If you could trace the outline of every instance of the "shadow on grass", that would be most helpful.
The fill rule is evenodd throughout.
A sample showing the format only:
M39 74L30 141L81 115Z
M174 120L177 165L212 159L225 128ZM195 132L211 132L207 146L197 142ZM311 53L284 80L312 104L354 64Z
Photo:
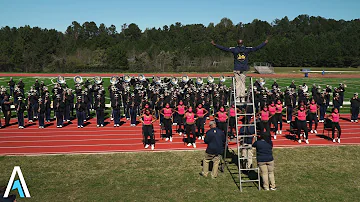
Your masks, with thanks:
M227 149L226 154L226 159L223 159L222 164L223 165L219 166L222 171L224 171L224 165L230 174L236 186L240 189L240 179L239 174L243 175L242 176L241 179L244 180L255 180L258 178L258 174L256 171L252 170L244 170L239 173L239 168L245 168L247 163L243 160L239 160L241 165L239 167L238 155L236 151ZM259 188L259 185L255 182L245 182L247 183L242 183L241 187L254 187Z

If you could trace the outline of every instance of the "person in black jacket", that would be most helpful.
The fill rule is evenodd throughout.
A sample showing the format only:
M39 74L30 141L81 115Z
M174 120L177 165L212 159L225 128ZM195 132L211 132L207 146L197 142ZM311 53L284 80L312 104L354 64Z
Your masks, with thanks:
M14 96L15 83L12 77L10 77L10 81L8 83L10 91L10 97Z
M105 113L104 115L105 105L105 100L104 96L101 95L103 94L98 94L96 97L94 108L96 109L97 121L97 127L104 127L104 119Z
M65 106L64 100L61 100L61 94L57 94L56 97L56 99L54 101L54 108L57 124L57 128L62 128L63 124L63 118Z
M360 104L360 100L358 96L358 93L354 93L354 97L350 100L351 106L351 122L356 122L357 124L358 120L359 110Z
M45 114L46 110L46 106L43 101L42 98L39 98L38 101L38 108L36 109L38 113L39 128L42 129L44 128Z
M19 97L18 99L18 103L16 107L17 114L18 120L18 127L19 129L23 129L24 127L24 111L26 110L26 106L24 102L22 101L22 97Z
M208 145L206 150L205 157L203 161L203 169L200 175L207 177L209 170L209 162L213 160L213 166L211 174L211 176L213 179L217 177L219 164L221 159L221 155L224 151L226 139L224 132L216 127L216 125L215 121L211 121L209 124L210 128L211 129L206 132L206 138L205 136L204 143Z
M113 94L113 100L111 102L111 106L113 110L114 127L119 127L120 121L120 115L121 101L120 97L118 93L114 93L116 94Z
M6 94L5 94L1 104L2 105L2 109L5 117L5 127L8 126L9 126L11 117L11 107L12 101L9 100L9 96Z
M78 128L83 128L84 122L85 117L86 105L82 100L82 96L80 95L81 96L77 96L77 101L75 105L76 113L77 118Z
M252 141L253 145L252 146L256 149L258 166L259 166L261 174L261 178L263 179L263 187L265 190L269 190L269 180L270 182L270 190L276 190L275 180L274 173L274 159L272 153L273 144L271 140L270 132L266 132L261 134L259 139L255 142L256 138L255 137ZM254 137L257 135L255 134L254 133Z

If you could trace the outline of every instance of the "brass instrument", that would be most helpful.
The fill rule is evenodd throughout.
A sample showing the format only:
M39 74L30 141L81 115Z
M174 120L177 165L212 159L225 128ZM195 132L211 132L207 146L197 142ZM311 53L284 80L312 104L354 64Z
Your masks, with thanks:
M102 78L99 76L95 76L94 79L95 84L101 84L102 82Z
M209 82L210 84L214 82L214 77L210 75L207 77L208 84Z
M202 85L203 84L203 80L202 77L197 77L196 82L198 85Z
M161 83L161 78L158 76L154 77L154 79L155 83L160 85Z
M183 75L182 78L182 82L187 83L189 81L189 77L187 75Z
M139 74L138 79L140 81L145 81L146 79L144 75L143 74Z
M60 74L57 78L57 83L62 84L63 84L67 81L65 81L65 77L61 76Z
M81 84L83 81L82 77L78 75L74 77L74 82L77 84Z
M222 83L226 81L225 75L224 77L223 75L219 77L220 82Z
M178 82L178 79L176 77L172 77L171 79L171 83L176 86Z
M128 75L124 75L124 77L123 78L126 83L129 83L131 81L131 77Z
M119 77L117 76L112 76L110 79L110 83L114 85L118 83L119 81Z

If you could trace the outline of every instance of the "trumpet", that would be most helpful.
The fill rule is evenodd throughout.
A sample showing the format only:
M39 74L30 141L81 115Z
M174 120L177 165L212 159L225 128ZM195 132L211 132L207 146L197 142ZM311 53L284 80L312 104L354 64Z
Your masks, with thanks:
M154 79L155 83L160 85L161 83L161 78L158 76L154 77Z
M214 82L214 80L213 76L209 75L207 78L208 83L210 83L210 84Z
M224 77L223 75L219 77L220 82L222 83L226 81L225 75Z
M102 82L102 78L99 76L95 76L94 79L95 84L101 84Z
M65 77L59 75L57 78L57 83L62 84L63 84L67 81L65 81Z
M119 80L118 76L112 76L110 79L110 83L114 85L118 83L119 81Z
M82 77L78 75L74 77L74 82L77 84L81 84L83 81Z

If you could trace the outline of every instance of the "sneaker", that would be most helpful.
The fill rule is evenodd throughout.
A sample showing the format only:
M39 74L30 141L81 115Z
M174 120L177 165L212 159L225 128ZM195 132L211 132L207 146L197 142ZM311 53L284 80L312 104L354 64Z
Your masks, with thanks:
M179 136L182 136L182 132L181 133L180 131Z
M104 127L103 123L102 125L101 123L101 127Z
M21 129L21 126L17 127L20 129Z
M40 129L41 129L41 126L37 127Z
M276 135L274 135L274 140L276 140Z
M130 120L130 118L126 118L126 120Z
M144 148L147 149L149 146L147 143Z
M201 136L200 137L199 135L198 140L201 140Z
M118 125L114 124L114 128L115 127Z
M202 136L201 139L204 140L204 136Z
M309 132L312 134L315 132L312 130Z
M337 140L333 139L333 143L337 142L335 141Z
M79 128L80 128L80 126L76 126Z
M172 139L172 137L169 138L170 142L174 141Z
M265 188L264 189L265 191L269 191L271 189Z
M113 118L109 119L112 121L115 119Z
M277 190L276 187L275 188L271 188L269 189L273 191Z
M290 124L291 122L292 121L287 121L287 124Z
M305 141L306 144L309 144L309 142L307 138Z
M298 143L301 144L301 139L300 140L299 138Z
M62 128L62 125L58 126L61 128Z
M119 124L115 125L118 127L119 127Z
M339 137L337 142L340 143L340 139Z
M276 131L276 134L279 134L279 131Z
M317 134L317 130L314 130L314 133Z
M83 128L83 125L81 125L81 128Z
M192 145L193 144L189 143L187 145L188 147Z
M354 121L355 120L351 120L352 124Z
M281 131L280 129L279 134L282 134L282 130Z
M196 143L191 144L193 145L193 148L196 148Z
M355 120L356 123L358 123L358 120Z
M96 126L99 127L99 125Z
M155 148L153 144L151 146L151 150L155 150L153 149Z
M60 126L57 126L57 128L60 128Z
M169 138L166 138L165 141L169 141Z

